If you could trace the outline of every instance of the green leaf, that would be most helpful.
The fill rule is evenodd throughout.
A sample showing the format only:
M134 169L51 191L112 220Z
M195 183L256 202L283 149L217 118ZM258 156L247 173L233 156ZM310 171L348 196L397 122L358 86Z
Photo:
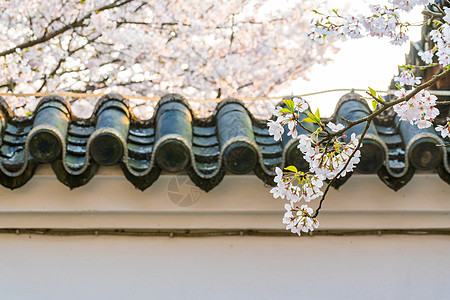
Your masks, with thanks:
M284 108L280 110L281 113L286 112L291 112L291 110L287 108Z
M377 94L375 90L374 90L370 87L368 87L370 92L373 97L377 97Z
M290 171L297 173L298 171L296 167L294 166L289 166L285 168L285 170Z
M310 120L309 122L320 124L321 124L320 118L319 118L315 115L308 111L307 110L307 114L309 118L306 118ZM306 122L308 122L307 120Z
M307 114L312 121L313 123L317 123L317 117L313 114L311 112L307 111Z
M320 115L318 107L315 113L315 115L320 122Z
M283 101L290 110L293 111L294 109L294 102L292 100L286 99L284 100Z
M378 104L376 100L372 100L372 106L374 111L375 111L377 107L377 103Z
M314 120L309 117L306 118L300 121L302 122L306 122L315 123L315 120Z

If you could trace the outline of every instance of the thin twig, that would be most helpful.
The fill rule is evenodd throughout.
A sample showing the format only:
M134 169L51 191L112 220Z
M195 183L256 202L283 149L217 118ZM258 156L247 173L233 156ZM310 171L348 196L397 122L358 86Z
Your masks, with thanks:
M345 165L338 173L328 184L325 190L319 203L319 205L315 212L315 213L310 217L315 218L317 217L328 192L333 183L348 166L351 160L351 159L360 148L362 144L362 141L368 130L370 126L370 124L372 120L368 120L363 132L360 137L357 147L355 149L349 157Z
M433 76L433 78L426 82L418 86L408 94L395 100L391 102L385 102L387 104L376 110L369 115L365 117L355 121L351 121L347 120L347 126L343 129L332 134L332 136L337 136L341 135L346 131L354 126L362 123L367 121L371 121L383 112L392 107L402 102L408 101L410 99L418 93L428 87L432 85L438 81L447 77L450 73L450 69L446 69L446 70L439 74Z
M367 94L372 97L372 98L383 106L384 106L388 103L387 102L373 95L369 92L366 92L366 94Z

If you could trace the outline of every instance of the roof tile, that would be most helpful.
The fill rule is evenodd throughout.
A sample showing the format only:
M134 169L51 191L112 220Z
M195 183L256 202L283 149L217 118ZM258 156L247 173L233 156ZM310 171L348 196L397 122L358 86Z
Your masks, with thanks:
M126 178L138 188L144 190L156 181L162 170L168 172L186 172L194 183L207 192L220 183L227 171L236 174L246 174L252 172L266 183L273 184L274 168L294 164L300 169L307 169L307 164L298 150L295 141L285 134L282 141L275 141L269 136L265 120L256 119L242 103L234 99L226 99L219 104L211 117L201 119L195 117L189 105L180 95L169 94L162 97L155 110L154 116L142 122L133 116L127 101L117 94L109 94L100 99L90 119L79 119L73 116L69 102L58 96L49 96L42 99L33 115L25 118L15 117L5 102L0 97L0 183L9 188L19 188L31 178L38 163L50 163L59 181L72 188L86 184L97 172L99 165L119 164ZM433 129L419 129L405 122L399 122L393 115L389 118L383 116L370 127L362 148L361 162L357 168L358 173L376 173L387 186L396 190L405 185L412 177L416 169L438 172L441 178L450 184L449 152L435 145L444 143ZM340 122L341 117L351 120L362 118L371 112L367 104L358 94L349 93L340 100L332 117L323 121ZM361 134L365 124L359 124L346 133ZM349 178L350 174L345 178L336 182L335 187L339 187ZM299 133L303 133L304 129L298 128Z

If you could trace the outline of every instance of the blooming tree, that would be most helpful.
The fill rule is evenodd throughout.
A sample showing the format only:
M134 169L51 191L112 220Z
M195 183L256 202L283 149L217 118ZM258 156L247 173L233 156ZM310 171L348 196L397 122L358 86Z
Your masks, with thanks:
M398 115L401 121L407 121L421 128L433 126L433 121L440 113L436 107L437 97L431 94L426 89L450 74L450 8L435 4L433 0L389 0L389 5L369 5L371 14L367 16L359 15L343 15L334 9L330 15L315 11L319 19L314 21L310 34L311 38L321 44L331 37L340 38L361 38L366 36L389 37L391 44L400 45L408 40L407 31L410 24L401 21L401 14L410 10L416 5L427 5L423 14L429 17L427 23L435 28L429 33L433 47L419 53L424 65L418 66L405 65L401 67L402 71L399 76L394 78L399 89L395 94L395 100L387 101L378 95L373 89L369 88L368 95L372 101L374 111L366 117L355 121L341 119L345 124L323 124L318 111L314 114L307 110L308 106L301 98L285 99L283 107L279 106L274 111L275 120L268 121L269 133L277 140L281 139L287 124L288 135L298 139L298 147L309 164L309 170L305 172L297 170L295 166L287 166L284 171L277 167L275 180L276 186L270 191L275 198L285 198L289 203L285 205L286 212L283 219L287 229L294 233L310 232L319 226L317 216L327 193L333 181L351 172L359 161L362 141L371 123L376 116L389 109L393 109ZM414 76L414 70L440 65L441 70L428 81L422 82L422 78ZM350 127L366 122L364 132L358 137L353 133L350 139L344 134ZM440 132L443 138L450 137L450 118L447 118L447 124L436 126L436 131ZM315 212L306 203L320 197L319 204ZM298 135L297 126L309 133ZM314 129L308 128L304 123L314 123ZM324 180L329 180L328 185L324 184Z
M311 66L325 62L328 46L321 46L309 39L307 34L312 9L324 2L299 0L266 1L246 0L225 1L203 0L164 1L154 0L56 0L40 1L0 0L0 92L30 93L63 91L76 92L116 92L124 94L157 97L170 92L180 93L190 98L206 99L240 95L248 97L264 96L294 79L305 76ZM20 99L16 106L23 106L26 100Z

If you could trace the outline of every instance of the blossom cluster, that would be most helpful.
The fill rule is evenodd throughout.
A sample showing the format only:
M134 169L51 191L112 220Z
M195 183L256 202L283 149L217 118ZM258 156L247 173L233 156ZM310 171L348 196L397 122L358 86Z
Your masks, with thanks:
M329 179L344 177L348 172L352 172L360 160L361 153L357 148L359 143L359 139L357 139L355 133L352 133L350 142L346 143L337 138L334 139L331 148L319 148L316 143L313 153L312 146L307 145L301 140L311 141L311 137L305 135L299 138L300 140L298 147L303 154L305 159L309 164L311 171L324 178Z
M418 126L418 128L427 128L432 126L432 122L439 114L439 110L435 107L437 98L436 96L430 94L430 92L426 90L422 90L413 96L407 101L394 105L393 109L399 116L401 121L407 121ZM403 88L396 92L395 91L395 96L399 97L403 97L408 96L406 95L412 91L407 91Z
M295 166L287 166L284 171L277 167L274 180L277 185L271 191L274 197L285 199L290 202L285 207L287 211L282 222L287 225L286 229L299 235L303 232L312 231L320 225L313 215L313 209L300 202L308 202L324 195L321 190L325 180L342 177L353 170L360 160L359 141L353 132L348 143L343 141L348 136L332 137L327 140L320 140L322 131L337 134L344 129L344 125L330 122L326 126L322 123L318 112L314 115L308 111L308 104L299 98L294 98L290 100L284 100L286 107L276 107L274 114L278 119L268 122L269 132L277 140L281 139L285 126L289 130L287 134L298 140L298 149L303 153L305 161L309 162L309 168L307 172L298 171ZM298 134L297 125L301 122L311 122L319 125L317 130L308 134ZM308 117L301 119L300 115L305 112Z
M300 206L296 203L290 202L289 204L285 204L286 213L284 215L283 219L283 223L287 225L286 228L288 230L299 235L303 232L307 233L319 227L319 221L315 218L311 217L313 213L313 209L304 204Z
M409 11L416 6L432 4L434 0L389 0L390 6L370 5L371 14L367 16L342 16L335 10L333 10L334 16L323 16L323 14L317 13L322 16L321 20L315 22L309 36L314 39L323 41L328 36L333 35L343 37L358 38L369 35L378 37L389 36L392 44L401 44L408 39L406 32L409 24L400 22L400 11ZM422 90L408 100L397 104L393 108L402 121L408 121L412 124L416 125L420 128L426 128L432 126L432 122L439 114L439 110L435 107L437 98L426 90ZM443 22L437 22L438 28L430 32L430 39L435 45L432 49L425 51L420 51L418 54L426 64L432 64L435 55L439 64L443 67L448 67L450 63L450 8L444 7L442 11L441 18ZM399 91L395 92L395 96L400 97L405 97L413 91L405 88L414 88L421 84L421 77L415 77L411 69L407 68L393 79L399 84ZM341 23L335 23L331 21L332 17L337 18ZM440 126L435 129L442 132L440 134L445 134Z
M448 116L446 120L448 122L444 125L438 125L435 130L441 132L441 136L444 138L446 137L450 137L450 119Z
M434 2L434 0L389 0L390 3L395 7L396 7L401 10L408 11L412 10L415 6L423 6Z
M394 81L396 82L402 87L406 85L407 86L412 86L419 85L421 82L421 77L415 77L413 73L409 70L403 70L399 75L394 77Z
M275 198L281 197L283 200L286 196L286 200L295 203L302 201L309 202L314 199L323 195L323 193L320 189L323 185L324 176L320 175L315 175L298 171L294 168L291 172L283 172L280 168L276 167L276 172L277 176L274 178L274 182L278 184L271 191Z
M307 110L309 105L302 99L297 97L293 97L292 101L287 101L284 103L289 103L289 107L283 108L281 106L277 106L274 111L273 115L278 118L275 121L271 120L268 121L269 133L274 136L274 140L280 140L284 132L284 128L283 126L287 124L289 130L288 135L290 135L295 139L298 135L296 125L299 118L299 114Z
M314 1L292 0L251 1L177 0L170 1L148 0L101 0L91 1L69 0L65 1L53 0L0 1L0 92L30 93L58 91L104 93L114 92L129 95L157 97L167 93L180 93L189 98L204 99L236 96L255 97L268 94L302 76L313 66L327 61L329 46L317 46L303 33L309 29L309 19L304 13L324 5L324 0ZM282 3L272 10L273 2Z
M34 111L36 107L39 102L39 98L37 98L33 96L27 97L21 97L5 96L4 98L8 105L13 111L16 116L24 117L25 116L29 115Z
M433 63L433 57L436 56L439 64L445 67L450 65L450 25L448 24L450 21L450 8L444 7L444 14L443 19L444 23L436 29L430 32L430 39L434 42L435 46L431 49L426 51L422 51L418 53L422 60L427 64Z
M300 204L301 199L307 202L323 195L323 193L320 189L323 184L323 177L319 175L306 174L300 171L297 171L295 167L290 167L291 172L284 172L279 168L277 166L276 171L277 175L274 180L277 184L271 191L275 198L280 197L289 201L289 203L285 205L286 212L283 219L283 223L287 225L286 229L299 235L303 232L312 231L319 226L319 222L313 217L313 209L304 204Z
M352 171L359 162L361 154L359 148L361 144L354 132L349 139L346 135L339 136L346 128L340 124L329 123L325 126L321 121L318 112L314 115L307 110L308 106L302 103L301 98L294 101L284 100L286 108L276 107L275 112L276 120L268 121L269 132L277 140L281 139L287 124L289 132L286 134L298 139L298 148L309 165L309 169L306 173L299 171L293 166L289 166L283 171L277 167L275 181L278 185L270 191L276 199L280 197L289 201L285 206L286 212L283 219L286 229L299 235L303 232L313 231L319 224L312 208L299 202L308 202L321 196L320 209L324 194L321 190L325 180L333 180L343 176ZM417 5L428 5L434 3L434 0L389 0L390 6L370 5L371 14L367 16L343 16L333 9L333 15L325 15L315 10L320 19L313 22L309 35L311 39L323 43L327 37L334 36L342 38L360 38L366 36L389 37L392 44L401 44L408 40L407 32L409 23L402 23L400 17L400 11L409 11ZM421 85L421 78L414 76L411 67L407 67L394 79L398 84L399 91L395 92L396 97L403 98L392 104L394 110L399 116L402 121L407 121L421 128L431 127L433 121L439 114L439 110L435 107L437 98L427 90L418 88L419 92L411 90ZM431 39L436 45L433 49L418 53L425 63L431 64L435 54L442 67L450 66L450 8L445 8L442 14L443 24L431 32ZM443 138L450 136L450 118L447 118L447 124L436 126L436 131L440 131ZM309 130L303 126L302 122L316 123L316 131ZM371 95L377 98L373 101L386 105L385 100L377 96L375 92L371 89ZM298 134L297 125L303 128L306 134ZM306 112L308 117L301 119L299 112Z
M333 10L333 15L329 16L325 16L319 13L320 19L315 20L310 32L310 37L322 44L328 36L334 36L342 38L350 37L354 39L369 36L377 37L381 38L386 36L390 38L392 44L401 45L409 39L406 33L408 28L407 24L401 22L400 16L402 11L409 11L414 7L418 5L425 5L434 2L433 0L390 0L390 6L374 5L369 5L371 13L367 16L359 15L353 15L343 16L338 13L337 10ZM331 21L337 18L337 22Z

